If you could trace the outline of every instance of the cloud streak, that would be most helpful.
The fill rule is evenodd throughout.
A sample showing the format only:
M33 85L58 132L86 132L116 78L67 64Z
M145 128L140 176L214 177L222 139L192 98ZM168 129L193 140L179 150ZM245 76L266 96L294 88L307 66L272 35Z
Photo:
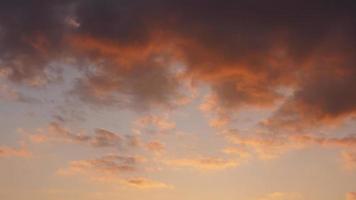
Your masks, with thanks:
M6 146L0 146L0 157L21 157L26 158L31 157L32 153L28 150L27 149L22 147L20 148L14 148Z
M56 122L52 122L46 128L42 129L38 129L38 131L34 133L28 133L28 136L31 141L35 143L41 143L51 141L56 141L70 143L81 144L90 146L96 148L111 147L124 149L133 147L138 146L137 139L133 136L116 133L103 129L95 129L92 135L87 134L83 131L75 132L65 127L61 124Z
M71 175L87 173L91 171L91 170L96 171L100 173L107 174L118 174L128 172L132 172L137 170L136 167L137 163L140 162L140 159L136 157L130 156L111 155L107 155L97 159L87 160L83 160L73 161L70 163L68 168L59 170L57 174L62 175Z
M162 182L143 177L138 177L126 178L127 176L131 176L143 169L139 166L146 160L144 158L135 156L123 156L114 154L110 154L96 159L83 160L71 161L67 168L59 169L56 174L60 176L69 176L82 175L88 177L92 181L102 183L114 183L139 189L167 189L172 188L172 186Z
M215 170L220 170L237 167L239 164L237 161L219 158L213 157L202 157L200 158L189 158L175 159L164 161L167 165L179 168L185 167L192 168L198 170L204 171Z

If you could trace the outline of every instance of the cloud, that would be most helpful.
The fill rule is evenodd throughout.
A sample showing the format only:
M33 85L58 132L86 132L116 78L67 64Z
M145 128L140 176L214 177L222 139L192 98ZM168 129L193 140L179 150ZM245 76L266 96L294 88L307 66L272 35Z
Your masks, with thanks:
M237 155L241 158L248 158L252 155L251 154L246 148L234 146L229 146L231 147L227 147L222 150L222 152L226 154Z
M265 195L259 198L256 199L259 200L302 200L302 196L300 194L294 193L288 193L278 192L274 192Z
M160 153L164 151L165 149L165 145L158 141L151 141L146 144L146 148L150 151L157 153Z
M117 174L136 171L137 169L137 163L142 162L142 158L130 156L125 156L117 155L111 154L113 155L107 155L96 159L88 160L81 160L75 161L71 161L68 168L58 170L56 174L63 175L70 175L83 174L87 174L91 172L95 172L105 174Z
M0 100L2 100L2 99L7 101L16 102L31 103L38 102L38 100L34 98L26 96L20 92L9 86L5 84L0 84Z
M221 128L232 122L233 115L245 107L272 108L276 111L259 125L263 133L248 133L230 132L224 135L235 146L224 150L227 154L236 153L243 157L254 153L264 159L276 157L287 151L313 145L342 148L349 152L355 142L353 136L324 137L304 134L306 130L325 125L340 123L356 114L356 54L355 1L326 2L321 0L299 1L284 1L280 0L262 1L252 0L230 1L206 0L155 0L147 1L73 0L53 1L31 0L22 3L12 0L2 0L0 4L0 77L16 86L43 86L61 79L62 73L58 66L72 60L71 66L81 73L67 95L89 105L114 107L139 111L150 111L158 108L168 110L184 105L191 92L184 84L188 81L194 82L191 86L208 88L210 95L202 105L202 109L216 115L210 122L211 127ZM99 128L91 134L71 130L58 123L53 123L29 137L35 142L56 141L80 144L96 147L126 147L138 145L135 138ZM189 167L202 170L231 168L239 165L238 161L212 157L172 159L167 164L178 167ZM149 116L139 119L134 125L134 132L165 133L174 130L176 125L166 117ZM117 158L106 158L102 160L88 160L73 164L79 169L94 168L107 172L118 170L123 161ZM0 96L12 100L25 100L15 87L0 86ZM3 154L21 155L18 150L2 148ZM147 148L153 150L163 149L161 145L155 142L147 144ZM343 153L347 163L353 163L353 153ZM291 90L290 94L285 94L284 89ZM300 134L297 138L291 133Z
M0 49L0 68L8 71L7 78L13 82L34 86L39 86L52 81L54 71L51 71L48 65L56 59L62 50L61 38L67 29L63 19L69 12L70 1L57 2L43 2L34 0L24 3L19 6L16 2L8 1L1 2L0 38L2 45Z
M94 146L99 147L111 146L115 146L121 143L122 143L123 138L119 135L115 133L108 131L104 129L96 129L95 132L95 134L93 138L90 143Z
M165 161L165 165L166 164L170 166L181 168L182 167L186 167L193 168L199 170L205 171L210 170L220 170L237 167L240 164L236 161L213 157L202 157L200 158L192 158L174 159Z
M102 105L111 105L138 110L145 110L153 108L171 108L177 106L174 102L183 97L181 91L182 82L188 77L209 86L220 110L234 112L245 106L271 107L286 96L278 91L282 87L291 87L295 92L269 121L269 125L276 128L287 126L307 127L330 121L339 120L355 112L354 78L355 36L354 20L355 6L353 2L342 1L333 6L319 0L314 0L307 3L299 2L288 3L278 0L270 2L247 1L225 2L213 0L204 1L198 0L184 2L175 0L169 1L156 0L148 2L81 1L83 0L46 2L33 0L20 6L10 1L1 2L0 38L3 43L0 53L1 65L8 72L6 76L11 81L36 85L41 85L51 81L50 63L70 55L78 61L78 68L85 72L83 77L79 78L71 94L78 97L81 101ZM178 62L185 66L185 76L177 76L177 72L171 71Z
M356 168L356 152L349 152L345 151L343 152L342 153L342 157L345 168L351 170L355 170Z
M302 143L291 142L290 138L284 136L268 133L258 133L254 134L250 133L241 133L236 130L230 130L223 133L228 141L233 144L234 144L239 148L245 148L249 152L254 152L259 158L264 159L272 159L278 157L284 153L294 149L302 148L304 144Z
M169 45L165 45L164 41L156 42L151 42L147 44L137 45L128 45L113 38L103 38L80 34L68 38L69 43L76 54L82 55L94 71L86 68L85 76L79 79L71 94L78 96L80 100L97 105L113 105L126 108L128 107L139 111L148 110L152 108L173 108L181 104L186 100L188 96L184 94L183 88L185 87L177 70L178 61L173 60L174 53Z
M28 133L29 139L33 142L37 143L41 143L49 141L55 141L73 143L87 145L98 148L106 147L127 148L138 146L137 139L133 136L125 135L117 133L112 132L104 129L95 129L94 134L90 135L83 132L79 132L77 133L71 130L56 122L52 122L47 127L43 129L38 129L37 133Z
M322 71L318 70L317 72L311 71L309 76L303 79L300 89L296 90L292 97L286 100L286 101L271 118L266 121L265 125L270 128L277 128L286 130L299 131L307 128L324 124L331 124L342 121L342 120L349 116L354 116L356 109L356 98L353 91L349 87L356 84L354 77L356 74L353 63L333 63L336 65L332 66L325 66L326 69ZM346 62L344 57L340 62ZM335 66L345 66L339 68Z
M356 192L350 192L346 194L346 200L355 200L356 198Z
M0 146L0 157L22 157L26 158L31 157L32 153L28 150L27 149L22 147L23 148L15 148L4 146Z
M165 183L152 180L146 178L138 177L139 178L134 178L128 179L126 180L126 184L129 186L138 188L143 189L153 189L158 188L169 189L174 187Z
M343 137L336 138L328 137L317 136L307 135L297 135L295 136L291 136L292 140L293 140L296 142L304 143L305 144L316 144L321 145L327 147L337 147L348 148L350 149L355 148L356 142L356 137L355 135L351 135Z
M133 130L138 133L167 133L175 129L176 125L174 121L171 121L168 117L156 115L149 115L138 118L134 123L134 127Z
M245 133L232 129L225 131L222 133L229 143L230 142L235 146L230 146L222 151L225 153L230 154L236 154L247 157L253 153L255 153L259 158L264 159L271 159L276 158L291 150L296 150L310 147L312 146L328 148L333 148L341 150L353 150L355 146L355 135L349 135L342 137L333 137L321 135L311 134L277 134L263 131L249 132Z
M146 161L143 157L135 156L125 156L114 154L110 154L96 159L83 160L71 161L68 166L69 167L57 170L56 174L60 176L71 176L80 175L84 176L88 178L92 181L101 183L118 184L123 186L127 186L139 189L168 189L174 187L162 182L153 180L148 178L142 177L124 178L142 170L141 164Z
M64 127L60 124L55 122L51 122L45 129L40 128L36 133L32 134L30 132L29 136L30 140L34 142L43 142L54 139L57 140L61 140L65 142L84 143L89 141L90 140L90 136L88 136L83 133L74 133L65 127Z

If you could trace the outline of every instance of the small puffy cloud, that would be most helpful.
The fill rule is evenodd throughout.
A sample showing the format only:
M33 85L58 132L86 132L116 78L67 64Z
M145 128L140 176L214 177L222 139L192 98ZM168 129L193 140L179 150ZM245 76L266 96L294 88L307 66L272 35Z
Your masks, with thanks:
M67 25L72 28L78 28L80 27L80 23L73 17L68 16L65 21L66 21Z

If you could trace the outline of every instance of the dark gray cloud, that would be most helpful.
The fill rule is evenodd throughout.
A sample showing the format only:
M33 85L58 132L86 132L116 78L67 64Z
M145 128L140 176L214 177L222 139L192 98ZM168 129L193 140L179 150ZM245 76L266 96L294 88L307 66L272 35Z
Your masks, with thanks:
M0 42L1 40L0 54L1 68L9 69L8 78L12 81L35 85L40 84L39 82L45 82L49 77L47 68L50 63L59 56L61 49L62 43L61 43L63 35L67 28L66 26L65 19L69 14L69 1L47 1L37 0L24 2L15 0L16 1L0 1Z
M87 73L79 80L73 93L84 101L102 105L121 105L139 110L144 110L159 106L172 108L175 99L181 96L179 90L183 79L175 76L170 70L178 61L187 67L186 75L209 85L217 98L218 105L224 109L234 111L242 106L271 106L284 95L277 91L282 87L293 87L296 92L269 121L270 126L284 126L289 123L302 124L308 120L316 124L320 121L337 119L355 113L355 95L356 19L356 3L352 1L290 1L274 0L270 1L244 0L237 1L197 0L152 0L148 1L134 0L107 0L39 1L34 0L25 2L15 1L1 1L0 38L2 44L0 51L1 67L10 71L7 76L10 81L30 83L48 82L48 67L52 61L69 55L82 63L80 69L88 71L94 66L94 72Z

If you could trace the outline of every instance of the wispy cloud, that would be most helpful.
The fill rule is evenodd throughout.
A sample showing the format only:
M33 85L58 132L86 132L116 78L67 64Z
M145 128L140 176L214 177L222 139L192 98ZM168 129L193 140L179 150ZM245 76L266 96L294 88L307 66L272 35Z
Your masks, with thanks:
M146 148L150 151L157 153L163 153L161 152L165 151L165 145L162 143L158 141L151 141L146 144Z
M88 160L82 160L74 161L70 162L68 168L60 169L56 174L62 175L66 175L85 174L92 171L105 174L118 174L128 172L132 172L137 170L137 164L143 160L139 157L129 156L111 155L107 155L100 158Z
M31 103L38 103L39 101L40 100L27 96L11 87L9 85L3 84L0 83L0 100L4 100L14 102Z
M86 177L90 180L95 182L104 183L113 183L136 188L139 189L166 189L174 187L162 182L143 177L138 177L134 175L141 170L142 170L142 166L139 166L146 160L142 157L136 156L124 156L111 154L96 159L84 160L71 161L67 168L60 169L55 173L60 176L70 176L81 175ZM132 178L127 178L127 176L135 176Z
M125 134L116 133L103 129L95 129L93 134L90 135L83 131L76 132L71 130L67 128L61 124L56 122L51 122L48 126L44 128L40 128L34 133L27 132L23 130L21 131L26 133L31 141L37 143L41 143L49 141L57 141L61 142L74 143L86 145L98 148L105 147L128 148L134 147L139 144L135 140L134 136L124 135Z
M127 179L125 183L129 186L134 187L141 189L154 189L156 188L169 189L173 188L173 186L166 184L162 182L152 180L145 178L140 177L136 177L136 178Z
M23 147L17 148L10 147L6 146L0 146L0 157L22 157L26 158L31 157L32 153L27 149Z
M173 159L164 161L164 163L170 166L180 168L184 168L186 167L204 171L211 170L220 170L237 167L240 163L234 160L225 159L214 157L201 157L199 158L191 158Z
M256 199L257 200L301 200L303 199L301 195L297 193L290 193L278 192L274 192L265 195L261 197Z
M174 121L170 120L169 118L165 116L152 115L149 115L138 118L133 124L134 126L133 131L139 133L167 133L175 129L176 125Z

